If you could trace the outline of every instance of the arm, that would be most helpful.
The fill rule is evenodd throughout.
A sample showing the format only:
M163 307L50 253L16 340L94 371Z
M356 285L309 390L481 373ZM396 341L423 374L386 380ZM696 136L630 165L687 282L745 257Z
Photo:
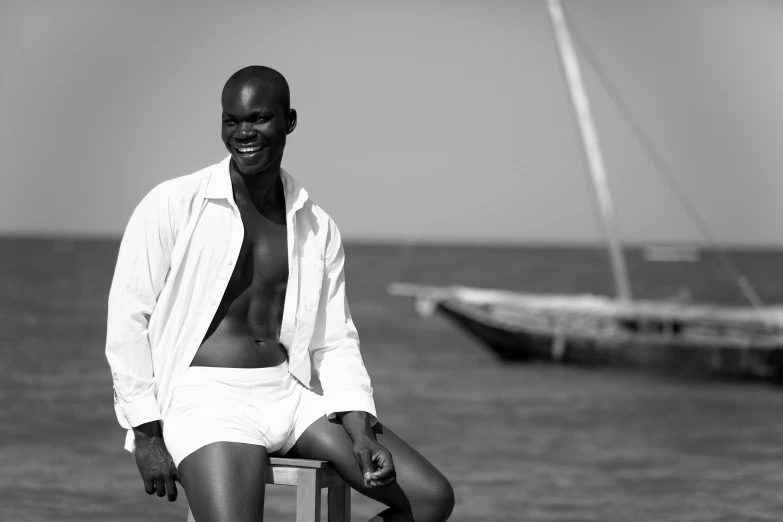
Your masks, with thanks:
M126 227L120 247L109 296L108 308L106 356L112 373L116 415L121 426L134 431L136 445L135 458L149 495L156 491L160 497L166 494L166 484L169 488L169 500L176 500L176 488L173 483L176 473L176 469L162 439L159 408L156 399L152 358L148 337L148 322L168 273L171 249L174 243L167 195L157 186L136 207Z
M135 209L126 227L120 247L108 301L106 356L111 370L115 394L115 410L119 423L127 429L161 418L155 395L152 358L148 337L148 322L158 296L162 289L169 266L169 255L173 242L166 194L156 187L146 195Z
M390 453L378 443L372 427L377 423L377 418L370 379L361 358L358 334L351 317L345 291L345 256L339 232L334 222L330 220L329 236L326 251L324 282L312 344L314 365L322 385L328 418L338 418L354 443L353 452L359 464L367 487L384 485L395 480L394 468Z
M360 466L366 487L372 487L386 485L396 480L396 472L390 452L378 442L371 423L372 417L366 412L362 411L338 412L337 416L340 420L345 430L353 441L353 453Z
M371 383L360 353L358 334L351 317L345 290L345 255L339 232L335 224L330 220L326 248L324 277L316 323L311 343L314 367L321 382L328 418L334 419L342 412L361 411L367 414L371 427L377 422L376 414Z
M169 501L174 502L177 497L176 479L181 482L178 472L171 456L166 447L163 439L160 421L155 420L133 428L135 440L135 449L134 454L137 465L143 480L145 491L149 494L157 493L159 497L168 496Z

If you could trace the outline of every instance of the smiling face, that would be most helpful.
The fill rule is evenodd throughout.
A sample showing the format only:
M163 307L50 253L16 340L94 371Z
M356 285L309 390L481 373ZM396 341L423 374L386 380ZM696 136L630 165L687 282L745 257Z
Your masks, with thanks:
M222 140L232 157L236 170L245 175L259 175L274 165L279 168L286 142L286 136L292 132L296 125L296 112L288 107L287 99L279 86L272 83L255 81L229 84L225 87L222 97Z

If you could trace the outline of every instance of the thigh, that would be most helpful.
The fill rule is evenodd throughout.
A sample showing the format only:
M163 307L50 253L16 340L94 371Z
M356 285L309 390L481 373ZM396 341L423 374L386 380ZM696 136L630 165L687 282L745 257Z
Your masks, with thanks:
M292 448L289 454L297 457L329 461L336 471L353 489L387 506L399 509L409 509L414 506L428 503L432 500L450 492L451 488L447 480L437 468L407 443L380 422L375 425L374 430L378 442L391 453L396 472L396 481L388 485L379 487L365 487L360 467L352 451L353 443L341 424L323 417L308 427Z
M260 445L222 441L209 444L186 456L179 465L178 470L195 521L224 522L255 522L263 520L265 481L268 458L266 448Z

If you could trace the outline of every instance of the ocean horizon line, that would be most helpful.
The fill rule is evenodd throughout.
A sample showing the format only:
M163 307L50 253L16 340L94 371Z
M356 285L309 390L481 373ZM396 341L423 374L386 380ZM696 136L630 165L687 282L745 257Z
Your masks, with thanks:
M599 240L581 239L526 239L515 241L469 238L416 238L418 239L347 237L343 236L343 241L346 246L399 248L477 248L507 250L604 250L607 246ZM737 242L722 244L716 248L705 242L660 239L652 240L632 240L622 240L622 249L632 251L641 250L678 252L709 252L719 250L743 252L783 252L783 244L774 244L758 242L739 243ZM98 243L119 243L122 235L114 234L82 234L35 232L31 233L15 232L0 232L0 241L7 242Z

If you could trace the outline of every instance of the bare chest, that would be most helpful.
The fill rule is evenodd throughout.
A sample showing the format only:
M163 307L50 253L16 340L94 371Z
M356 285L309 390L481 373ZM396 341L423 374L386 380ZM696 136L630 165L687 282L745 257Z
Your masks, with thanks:
M288 277L287 231L284 217L275 217L268 219L255 210L240 207L244 229L243 240L233 274L229 281L229 288L233 288L254 291L266 295L284 292Z

